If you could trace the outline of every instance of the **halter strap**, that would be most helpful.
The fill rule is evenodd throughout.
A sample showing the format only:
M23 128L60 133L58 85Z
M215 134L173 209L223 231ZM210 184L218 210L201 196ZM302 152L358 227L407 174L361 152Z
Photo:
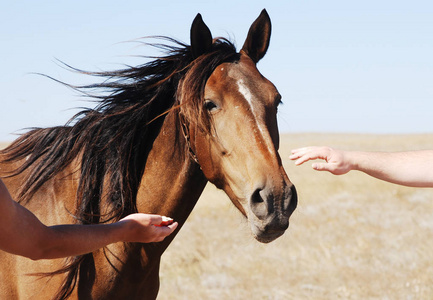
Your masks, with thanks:
M180 116L181 122L182 132L186 141L187 146L190 157L201 167L197 157L191 146L190 137L188 133L188 129L186 123L183 118L184 117Z

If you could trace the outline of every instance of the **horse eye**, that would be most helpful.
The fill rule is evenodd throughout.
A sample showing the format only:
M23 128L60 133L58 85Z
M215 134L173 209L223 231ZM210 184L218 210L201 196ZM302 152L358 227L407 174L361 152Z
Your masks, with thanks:
M209 100L205 100L204 104L204 108L208 111L210 112L217 109L218 107L213 101Z

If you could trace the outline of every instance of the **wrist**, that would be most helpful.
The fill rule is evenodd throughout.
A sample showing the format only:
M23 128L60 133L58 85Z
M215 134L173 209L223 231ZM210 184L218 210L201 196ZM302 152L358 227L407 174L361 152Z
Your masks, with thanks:
M359 155L359 152L351 151L345 151L344 154L345 169L349 172L355 170L359 170L360 165L359 164L359 160L357 159Z
M129 242L131 238L131 233L133 230L134 224L128 220L122 220L112 224L115 228L114 232L114 236L116 240L115 242Z

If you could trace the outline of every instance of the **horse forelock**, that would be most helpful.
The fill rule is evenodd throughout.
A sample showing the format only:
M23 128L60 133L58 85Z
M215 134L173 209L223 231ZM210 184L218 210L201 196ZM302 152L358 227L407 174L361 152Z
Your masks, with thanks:
M236 52L234 44L223 38L218 38L213 41L212 51L201 56L194 61L180 82L177 92L177 98L180 105L180 114L185 117L187 123L190 123L190 120L194 120L199 129L203 131L210 131L210 122L211 120L207 114L203 113L203 100L205 87L208 79L217 66L225 62L237 62L240 58L240 54Z

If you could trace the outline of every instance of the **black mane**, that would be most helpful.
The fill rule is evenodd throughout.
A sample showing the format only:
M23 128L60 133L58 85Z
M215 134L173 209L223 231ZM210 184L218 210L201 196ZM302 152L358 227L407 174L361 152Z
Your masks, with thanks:
M109 72L86 72L71 68L73 71L105 79L102 83L83 86L69 86L84 94L92 97L99 104L93 109L85 109L74 116L66 125L49 128L35 128L21 136L5 149L0 151L4 158L2 163L8 163L24 160L23 164L7 176L12 177L27 171L25 178L17 200L21 202L30 201L32 197L43 185L76 160L80 161L79 170L79 184L77 192L77 200L76 223L91 224L118 220L131 213L137 212L136 198L141 179L144 171L148 154L160 130L167 112L175 109L187 119L203 120L199 125L206 127L207 122L202 110L202 99L206 82L212 72L219 64L229 61L237 61L239 57L234 45L226 39L214 39L211 51L195 59L191 51L191 47L173 39L165 37L158 37L172 44L152 44L164 51L166 55L142 65ZM72 292L77 282L77 274L86 274L86 260L91 259L91 254L72 258L64 268L48 275L69 272L56 298L61 299L67 298ZM102 216L100 211L101 197L111 205L106 215Z
M117 220L126 215L136 211L136 196L148 154L163 122L165 114L171 109L179 108L175 103L179 104L178 98L187 95L197 116L201 114L200 100L207 79L215 67L222 62L233 59L237 56L234 45L225 39L214 40L212 52L194 61L189 46L170 38L159 37L175 45L153 44L166 51L167 55L140 66L106 72L88 72L72 69L81 73L104 78L104 82L91 85L72 87L78 91L90 96L98 102L96 108L83 110L77 114L64 126L48 128L36 128L24 134L1 152L6 158L3 162L13 162L27 157L27 159L11 176L19 174L26 170L30 171L18 197L18 201L28 201L41 186L69 165L75 158L81 158L80 180L77 196L80 207L76 216L79 221L86 224L100 222L99 205L103 189L109 203L113 203L111 214L103 221ZM183 90L180 96L178 88L182 80L188 80L188 90ZM29 168L37 164L38 168Z

